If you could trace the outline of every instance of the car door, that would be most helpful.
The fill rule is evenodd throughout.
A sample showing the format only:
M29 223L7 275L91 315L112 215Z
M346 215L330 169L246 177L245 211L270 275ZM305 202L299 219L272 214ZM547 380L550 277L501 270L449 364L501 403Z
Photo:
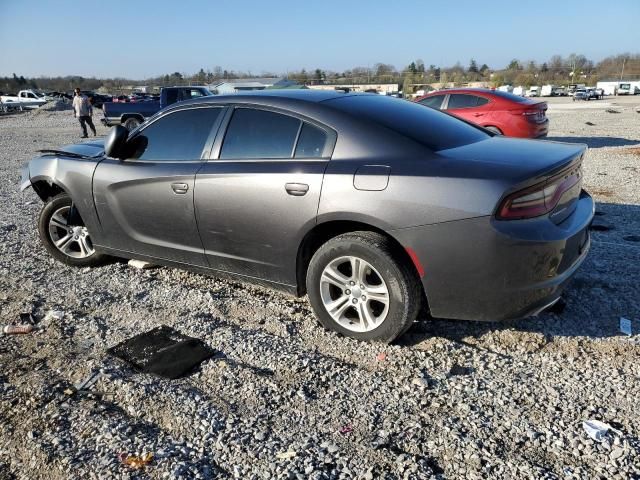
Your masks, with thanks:
M305 232L315 224L323 176L335 143L335 132L326 127L290 114L264 108L238 106L230 109L225 120L226 132L217 139L210 159L197 174L195 194L196 215L207 259L212 268L289 285L295 285L296 257L297 249Z
M474 123L478 124L482 124L484 120L491 111L489 100L483 97L477 96L478 95L454 93L455 94L450 94L445 109L447 112Z
M129 141L132 146L131 158L123 160L107 158L97 166L94 176L94 200L104 236L104 246L121 251L199 266L207 265L196 223L193 203L194 195L195 175L203 163L203 152L210 150L217 127L223 116L223 107L192 106L168 112L140 130Z

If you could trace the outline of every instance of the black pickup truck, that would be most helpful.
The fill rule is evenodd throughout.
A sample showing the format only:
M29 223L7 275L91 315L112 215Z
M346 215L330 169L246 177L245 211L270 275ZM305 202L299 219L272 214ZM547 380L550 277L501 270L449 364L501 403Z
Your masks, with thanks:
M123 125L131 131L147 119L165 107L177 102L203 96L209 96L213 94L206 87L198 86L180 86L178 87L166 87L161 89L160 101L144 101L127 103L113 102L104 103L102 108L104 117L101 121L105 126Z

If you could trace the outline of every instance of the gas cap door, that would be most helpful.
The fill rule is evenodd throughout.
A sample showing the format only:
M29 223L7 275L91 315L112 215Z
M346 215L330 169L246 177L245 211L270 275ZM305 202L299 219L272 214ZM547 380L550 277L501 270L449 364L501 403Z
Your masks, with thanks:
M358 190L369 191L381 191L386 189L388 184L391 167L384 165L361 165L354 174L354 188Z

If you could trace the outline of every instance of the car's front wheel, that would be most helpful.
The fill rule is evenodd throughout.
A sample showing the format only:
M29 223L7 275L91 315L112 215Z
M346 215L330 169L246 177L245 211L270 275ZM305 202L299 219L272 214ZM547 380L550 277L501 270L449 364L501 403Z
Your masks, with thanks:
M41 211L38 223L39 235L44 246L51 255L58 260L68 265L80 267L95 266L104 262L107 257L95 251L89 232L77 215L78 222L70 217L73 202L70 196L65 193L55 196L46 203Z
M422 294L418 279L410 264L402 256L390 239L378 233L362 231L343 234L331 239L317 250L310 262L306 280L308 297L317 318L323 326L347 336L366 341L391 342L407 330L415 320L421 304Z

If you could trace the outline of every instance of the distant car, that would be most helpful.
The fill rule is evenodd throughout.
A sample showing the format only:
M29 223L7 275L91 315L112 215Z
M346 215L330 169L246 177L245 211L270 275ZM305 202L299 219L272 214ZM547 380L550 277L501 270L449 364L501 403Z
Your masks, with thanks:
M594 100L600 99L600 96L596 88L587 88L586 90L589 97L589 99L596 99Z
M537 97L541 96L540 93L539 87L531 87L530 89L525 92L525 96L528 97Z
M587 255L595 202L582 188L582 166L586 145L504 138L448 115L411 102L379 95L306 90L275 91L204 97L172 104L131 133L118 124L104 142L81 143L38 155L23 171L21 189L31 186L44 202L37 227L44 246L55 259L76 267L98 266L108 254L270 285L299 296L306 294L319 321L326 327L361 340L389 342L411 327L424 301L434 317L477 320L513 319L536 314L556 301Z
M588 93L586 89L578 89L573 92L573 101L580 100L586 100L588 101L591 97L589 93Z
M429 107L445 111L496 133L511 137L532 138L540 138L548 135L549 121L546 115L547 103L543 101L535 101L502 91L494 90L468 88L466 89L456 89L434 92L418 98L416 102Z
M47 101L43 95L31 89L19 91L17 95L4 95L0 96L0 103L4 104L6 108L18 108L22 110L23 108L32 109L38 108L46 103Z
M103 105L104 118L100 121L106 126L111 126L121 124L130 130L135 129L147 119L152 116L165 107L174 103L204 96L211 96L212 94L207 87L201 86L179 86L175 87L163 87L160 93L159 99L155 100L153 96L148 96L144 94L134 94L126 99L124 102L110 102Z

